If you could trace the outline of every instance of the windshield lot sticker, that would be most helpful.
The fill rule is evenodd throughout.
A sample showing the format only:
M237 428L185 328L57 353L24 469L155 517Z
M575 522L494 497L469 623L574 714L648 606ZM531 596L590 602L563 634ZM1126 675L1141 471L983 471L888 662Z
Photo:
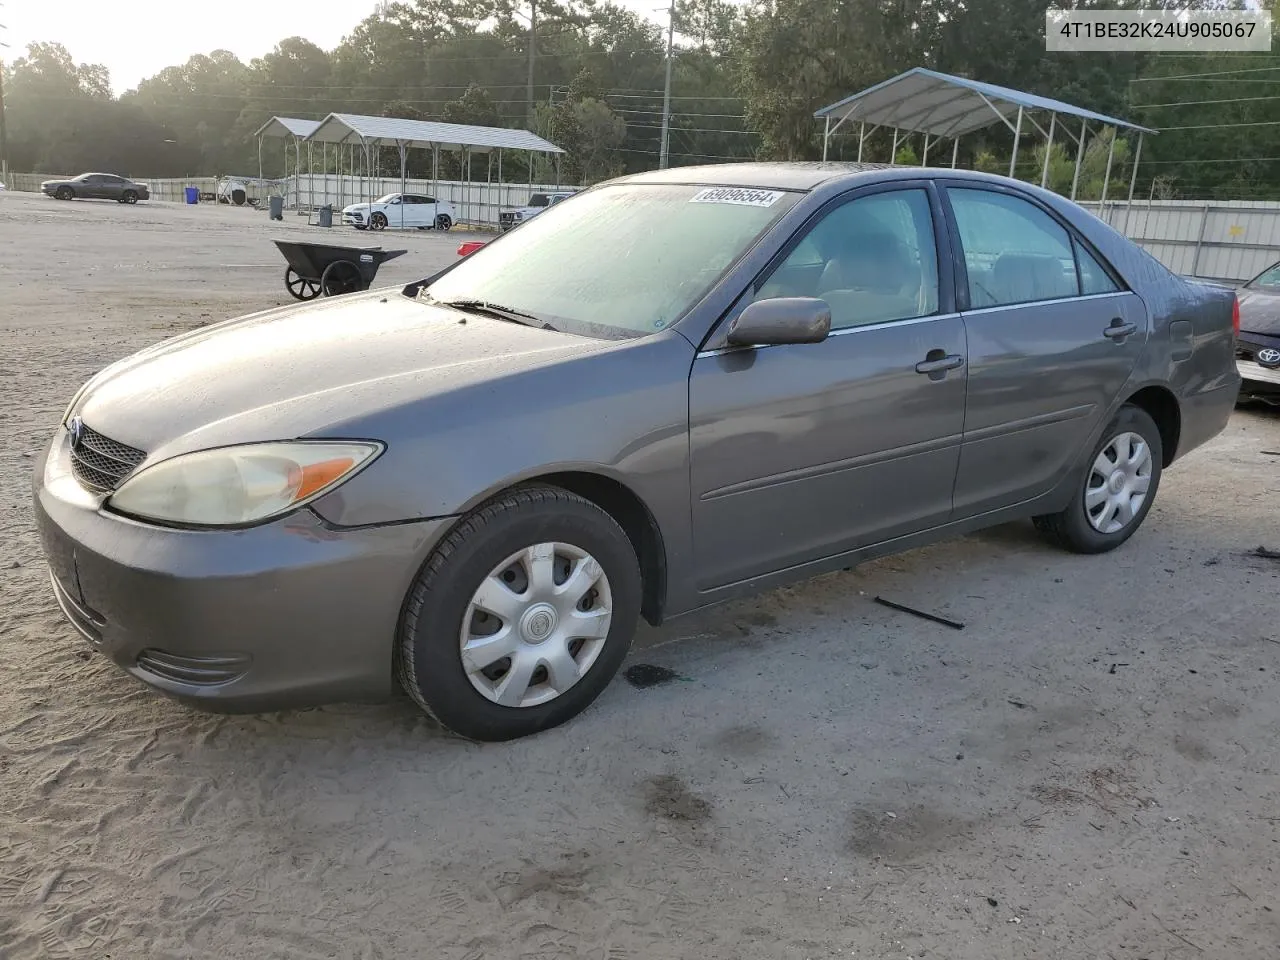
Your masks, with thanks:
M691 198L690 202L699 203L719 203L763 207L769 207L783 196L783 192L741 188L712 188L700 192Z

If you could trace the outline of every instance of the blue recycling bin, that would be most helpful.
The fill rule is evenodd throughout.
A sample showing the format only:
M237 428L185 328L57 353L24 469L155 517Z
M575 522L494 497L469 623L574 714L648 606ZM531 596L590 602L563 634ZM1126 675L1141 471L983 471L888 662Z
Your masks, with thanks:
M194 205L198 203L199 199L199 190L197 187L187 186L185 189L185 203Z

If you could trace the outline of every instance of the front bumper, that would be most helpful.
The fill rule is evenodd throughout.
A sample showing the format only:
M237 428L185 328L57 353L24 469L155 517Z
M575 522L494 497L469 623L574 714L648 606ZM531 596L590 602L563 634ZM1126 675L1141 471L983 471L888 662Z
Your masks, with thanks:
M363 214L342 212L341 219L344 224L356 226L365 226L365 221Z
M252 712L338 702L385 698L391 691L394 641L402 604L415 575L450 521L434 520L379 527L333 528L306 508L274 523L239 531L183 531L142 524L102 511L99 501L64 470L65 431L59 431L33 483L35 513L56 596L66 616L91 645L132 676L165 693L206 710Z

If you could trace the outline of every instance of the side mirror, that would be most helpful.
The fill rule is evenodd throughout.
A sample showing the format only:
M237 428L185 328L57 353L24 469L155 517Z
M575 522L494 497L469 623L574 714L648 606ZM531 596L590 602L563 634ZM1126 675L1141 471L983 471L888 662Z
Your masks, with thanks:
M773 298L753 302L747 305L731 324L727 332L727 343L731 346L745 346L820 343L828 337L831 325L831 313L829 305L822 299L798 297L794 298Z

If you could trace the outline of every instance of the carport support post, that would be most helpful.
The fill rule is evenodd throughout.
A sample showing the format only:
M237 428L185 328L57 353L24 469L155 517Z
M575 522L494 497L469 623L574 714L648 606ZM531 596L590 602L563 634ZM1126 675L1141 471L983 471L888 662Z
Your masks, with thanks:
M401 226L403 229L404 209L405 204L403 195L406 191L407 173L407 151L408 147L405 141L399 140L397 144L400 160L400 176L401 194L402 194L400 208L401 218Z
M1081 168L1084 153L1087 141L1087 119L1081 123L1082 125L1070 197L1073 202L1076 199Z
M930 135L927 131L924 135L923 155L922 153L921 166L928 167L928 156L930 137Z
M958 153L959 137L956 137L953 142L953 147L951 163L951 169L956 169L958 158Z
M862 163L863 147L865 139L865 121L860 122L858 151L857 156L857 162Z
M1133 210L1133 198L1136 185L1136 180L1143 142L1144 133L1139 131L1131 175L1127 202L1125 210L1124 232L1127 236L1129 220Z
M1051 157L1056 120L1056 112L1051 114L1051 120L1046 145L1040 185L1044 189L1047 184L1050 160Z
M822 159L825 163L828 158L828 145L830 133L830 115L827 115L825 119L823 139L823 152Z
M258 182L260 187L263 180L263 164L262 153L263 139L260 135L258 139L258 157L259 173Z
M1020 105L1018 109L1017 122L1013 132L1015 133L1009 173L1009 178L1014 178L1020 139L1020 135L1024 108Z
M1111 172L1116 136L1117 131L1113 128L1108 150L1108 155L1100 201L1099 204L1099 215L1105 219L1105 205Z
M893 129L893 135L889 165L892 166L896 164L896 155L899 137L898 127Z

